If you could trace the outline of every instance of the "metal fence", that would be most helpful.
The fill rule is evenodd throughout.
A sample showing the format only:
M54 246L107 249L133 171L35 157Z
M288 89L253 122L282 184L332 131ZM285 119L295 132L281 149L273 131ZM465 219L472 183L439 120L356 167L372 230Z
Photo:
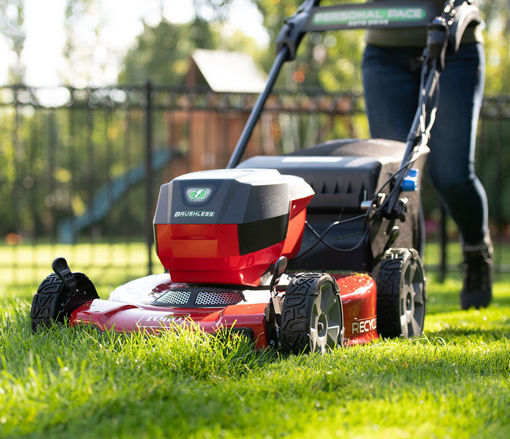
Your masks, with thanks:
M48 270L52 257L62 253L76 266L113 281L150 272L158 265L152 242L152 216L160 184L183 172L225 167L256 98L253 94L215 93L203 88L159 87L148 83L143 86L78 89L67 87L49 89L20 86L0 87L0 238L0 274L6 282L36 282ZM288 152L333 138L366 137L368 133L361 95L350 93L331 95L316 91L293 92L282 91L272 94L245 156ZM507 236L509 220L510 179L504 177L510 172L510 156L505 149L509 135L510 100L502 97L485 99L479 140L478 163L481 177L488 190L491 203L491 222L497 241L502 243ZM425 197L427 213L431 222L441 224L434 195L428 190ZM500 271L508 268L501 252L496 263Z

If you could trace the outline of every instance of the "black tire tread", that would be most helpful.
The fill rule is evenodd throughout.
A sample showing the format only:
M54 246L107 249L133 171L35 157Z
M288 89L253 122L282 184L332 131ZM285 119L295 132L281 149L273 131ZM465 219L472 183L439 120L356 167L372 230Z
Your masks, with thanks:
M40 284L36 293L33 298L30 315L32 323L30 324L34 333L40 325L48 327L54 322L63 323L73 310L87 301L93 300L99 297L95 288L91 281L83 273L75 272L73 274L77 282L78 288L81 294L71 294L59 276L54 273L49 274Z
M417 250L412 248L397 248L393 249L389 249L382 258L376 281L377 287L377 325L379 335L386 338L401 337L400 310L400 293L402 272L409 258L415 260L419 265L423 271L419 254Z
M399 322L400 316L399 302L400 294L400 283L402 271L406 258L409 257L408 250L396 249L390 249L384 256L381 262L377 278L377 324L379 334L384 337L396 337L400 336L401 330Z
M315 288L321 277L321 274L312 273L297 276L291 280L286 291L282 312L280 334L280 339L284 352L300 353L309 349L309 344L308 329L310 324L311 308L312 307Z
M48 327L55 321L60 321L61 317L59 311L59 302L65 294L65 287L62 281L57 275L52 273L45 278L39 286L36 294L34 295L30 314L31 320L31 327L34 332L41 325Z
M339 296L339 292L338 286L336 281L331 275L324 273L301 273L292 278L288 286L286 291L282 309L280 332L280 340L282 348L285 352L297 354L310 351L310 327L312 315L312 308L315 298L319 292L321 284L325 282L331 282L335 289L337 295ZM338 343L343 345L343 335ZM341 299L339 297L340 306L341 308Z

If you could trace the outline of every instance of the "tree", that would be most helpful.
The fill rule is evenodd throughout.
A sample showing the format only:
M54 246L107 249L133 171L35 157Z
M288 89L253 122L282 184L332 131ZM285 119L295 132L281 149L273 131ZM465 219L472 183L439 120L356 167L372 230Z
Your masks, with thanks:
M119 83L142 83L149 79L154 82L166 84L182 84L188 68L188 57L195 48L213 48L215 39L208 23L196 17L193 22L185 24L175 24L163 19L155 27L144 23L144 30L137 40L136 46L130 50L124 60L124 66L119 76Z
M63 56L66 63L65 69L59 73L65 83L80 86L91 84L93 76L93 70L98 69L103 73L105 68L104 61L98 60L95 54L97 47L101 44L100 39L104 24L104 17L101 11L101 5L99 0L66 0L64 24L65 34L65 42L63 52Z
M510 37L509 33L510 29L510 0L486 0L481 3L481 7L486 24L485 35L485 46L487 63L486 70L486 93L491 94L510 93L510 58L509 54L510 48Z
M193 0L193 4L195 12L195 16L203 20L212 21L223 21L227 18L229 10L232 0Z
M330 91L343 91L355 89L360 89L361 78L359 68L363 44L361 32L329 32L327 33L312 33L303 40L295 61L287 65L280 86L287 88L293 88L299 84L307 87L320 88ZM255 2L264 18L264 24L271 38L271 47L273 47L279 32L283 25L285 17L292 15L297 8L298 3L276 0L260 0ZM274 58L274 52L269 51L264 62L267 69ZM326 6L330 4L353 3L345 0L337 1L325 1L320 4Z
M21 59L22 54L26 37L23 27L25 18L25 4L23 0L0 0L0 33L6 38L9 45L16 57L14 65L9 66L9 83L22 83L25 75L25 68Z
M208 49L213 49L221 47L221 39L218 27L226 18L228 14L228 9L232 0L193 0L195 17L190 23L180 24L171 23L164 18L162 8L160 21L156 26L151 26L144 21L144 31L137 39L136 45L130 50L124 59L123 66L118 78L120 83L140 83L150 79L154 82L166 84L182 84L189 66L188 62L190 54L197 48Z
M172 23L163 18L157 25L153 26L144 23L144 30L138 37L135 45L127 54L123 62L123 67L118 79L121 84L137 84L142 83L149 79L156 83L180 85L184 83L185 75L189 67L189 57L195 48L237 51L243 51L251 54L256 59L260 58L260 50L254 41L240 32L227 35L223 32L223 21L208 22L197 15L191 22L182 24Z

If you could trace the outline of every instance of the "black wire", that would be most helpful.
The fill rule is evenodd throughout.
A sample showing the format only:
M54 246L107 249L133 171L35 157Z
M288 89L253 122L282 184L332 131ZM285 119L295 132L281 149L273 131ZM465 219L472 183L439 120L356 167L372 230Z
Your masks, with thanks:
M366 213L342 220L335 221L328 226L321 235L305 220L305 226L316 236L317 240L309 247L293 259L296 260L302 258L312 250L320 243L324 244L326 247L335 252L344 253L353 251L360 247L368 234L369 228L368 221L365 225L364 232L359 241L352 247L344 249L336 247L326 242L324 239L329 232L336 226L365 218L365 217L370 220L369 216L372 210L372 207L375 197L370 200L373 203ZM418 159L414 158L405 163L384 182L374 194L378 194L401 172Z
M410 166L416 162L417 158L411 157L407 162L401 165L399 169L392 174L375 192L375 196L371 200L371 206L365 214L356 216L342 220L337 220L332 223L320 234L305 220L305 225L317 239L312 245L298 255L294 260L302 258L316 247L320 242L329 249L336 252L343 253L354 251L362 245L369 232L369 225L372 220L369 216L372 210L376 196L384 190L386 186L390 183L402 172L406 170ZM349 248L339 248L332 245L325 241L326 236L335 226L365 218L370 221L365 222L364 231L359 241L353 246ZM427 105L431 101L422 93L424 84L428 71L427 60L425 60L422 67L420 80L421 86L418 108L422 107L424 127L420 126L420 130L425 132L419 133L427 135L431 127L427 127ZM438 107L439 101L438 82L437 88L434 94L434 104L432 108L431 113Z
M359 242L353 247L347 249L343 249L335 247L323 240L325 237L335 226L362 219L368 216L365 214L359 215L349 218L343 220L339 220L335 221L329 225L321 235L305 220L305 226L316 236L317 240L309 247L298 255L295 259L299 259L307 254L316 247L319 243L323 243L327 247L334 251L341 252L347 252L352 251L356 249L360 246L364 239L368 231L367 227Z
M328 243L324 240L325 235L329 232L332 227L330 226L321 236L310 224L306 223L305 224L312 232L316 236L318 240L313 246L317 245L318 242L322 242L326 247L334 251L341 252L349 252L354 250L358 248L361 244L366 236L368 232L368 228L365 229L365 231L360 239L357 244L350 248L339 248L332 245ZM358 217L358 219L365 217L367 215L363 215ZM337 225L339 224L335 224L335 226Z

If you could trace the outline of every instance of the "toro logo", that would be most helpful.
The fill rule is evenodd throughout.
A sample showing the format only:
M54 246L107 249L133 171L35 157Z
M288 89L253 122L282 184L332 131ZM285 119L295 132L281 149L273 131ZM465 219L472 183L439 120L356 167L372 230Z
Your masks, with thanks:
M359 334L369 332L376 329L377 327L377 322L375 316L374 318L362 320L357 321L352 323L352 334Z
M175 316L173 313L168 315L145 315L139 318L136 323L137 327L144 327L165 326L169 326L173 324L180 325L188 318L189 318L189 314L185 315Z
M195 203L200 202L206 201L209 196L210 192L210 188L188 188L186 191L186 196L188 200Z

